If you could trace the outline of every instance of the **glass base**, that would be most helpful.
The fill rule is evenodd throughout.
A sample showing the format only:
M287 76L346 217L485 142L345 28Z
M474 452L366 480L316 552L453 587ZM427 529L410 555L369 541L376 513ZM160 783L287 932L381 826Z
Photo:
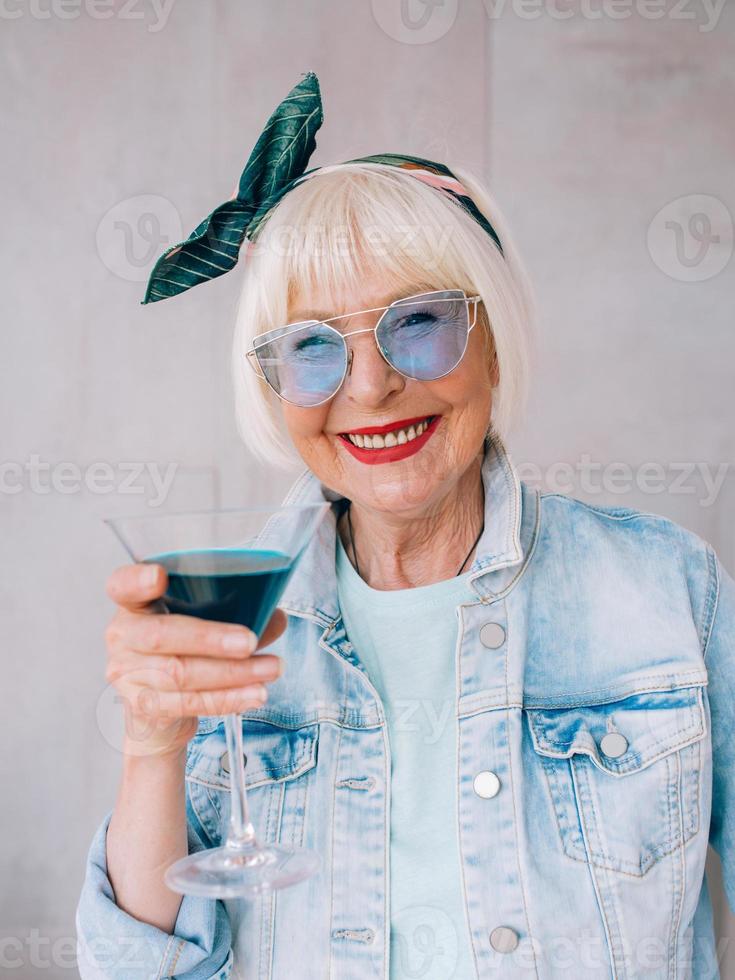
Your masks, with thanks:
M174 863L165 872L164 881L171 890L187 895L212 898L231 898L252 896L274 889L284 888L311 876L319 868L320 861L317 853L306 849L293 849L271 844L263 846L254 845L246 849L239 849L225 845L192 854Z

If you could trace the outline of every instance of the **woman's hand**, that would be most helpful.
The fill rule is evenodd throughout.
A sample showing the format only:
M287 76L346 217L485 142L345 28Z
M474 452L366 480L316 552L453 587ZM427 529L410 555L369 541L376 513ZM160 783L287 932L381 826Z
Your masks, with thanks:
M125 711L125 753L137 755L177 754L196 733L199 715L222 715L261 705L268 697L265 684L279 678L284 665L282 658L274 655L253 655L257 650L275 641L286 629L289 617L277 607L259 642L253 632L244 626L214 622L186 615L167 614L156 601L166 592L167 572L161 565L143 563L123 566L111 573L106 590L118 607L105 633L108 655L106 679L119 692Z

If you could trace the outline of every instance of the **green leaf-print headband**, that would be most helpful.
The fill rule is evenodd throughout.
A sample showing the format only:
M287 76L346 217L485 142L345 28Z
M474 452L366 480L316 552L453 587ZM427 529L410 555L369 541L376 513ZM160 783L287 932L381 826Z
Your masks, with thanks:
M287 191L321 168L305 169L316 144L315 135L323 120L321 97L317 76L311 70L289 93L271 115L256 144L241 175L238 187L232 198L218 207L194 229L188 239L167 249L157 261L150 275L142 304L163 300L229 271L236 265L244 238L252 241L265 216ZM374 162L397 166L455 198L493 239L502 255L501 243L493 227L472 201L467 191L445 165L417 157L386 153L359 158L347 162Z

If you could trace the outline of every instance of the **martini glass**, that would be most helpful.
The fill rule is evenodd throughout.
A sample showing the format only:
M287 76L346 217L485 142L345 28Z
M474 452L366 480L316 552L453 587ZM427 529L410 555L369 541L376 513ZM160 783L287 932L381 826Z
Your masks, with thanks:
M167 591L155 605L161 612L190 615L208 620L242 624L261 637L309 541L331 504L326 503L173 513L106 519L134 562L162 564L168 574ZM169 866L163 879L171 890L184 894L215 898L248 897L297 883L315 872L320 864L318 855L311 850L258 843L248 810L243 759L242 714L225 715L226 742L230 760L242 760L230 766L231 810L225 844L192 854Z

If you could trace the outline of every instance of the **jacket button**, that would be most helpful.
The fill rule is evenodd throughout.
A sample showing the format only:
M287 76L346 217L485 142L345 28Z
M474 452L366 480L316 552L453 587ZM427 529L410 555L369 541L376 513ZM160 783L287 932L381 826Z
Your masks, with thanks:
M486 647L492 649L497 649L504 643L505 637L505 629L498 623L491 622L485 624L481 627L479 635L481 643Z
M495 950L500 953L509 953L517 948L519 940L518 934L510 927L501 926L495 928L490 934L490 943Z
M221 767L226 773L230 774L229 752L225 751L221 757L220 762ZM247 755L243 752L243 766L247 766Z
M482 798L492 798L499 792L500 786L500 781L498 776L492 771L481 771L474 776L473 785L475 793Z
M601 739L600 746L601 751L607 756L611 758L617 758L625 754L628 749L628 741L622 734L614 732L609 732Z

